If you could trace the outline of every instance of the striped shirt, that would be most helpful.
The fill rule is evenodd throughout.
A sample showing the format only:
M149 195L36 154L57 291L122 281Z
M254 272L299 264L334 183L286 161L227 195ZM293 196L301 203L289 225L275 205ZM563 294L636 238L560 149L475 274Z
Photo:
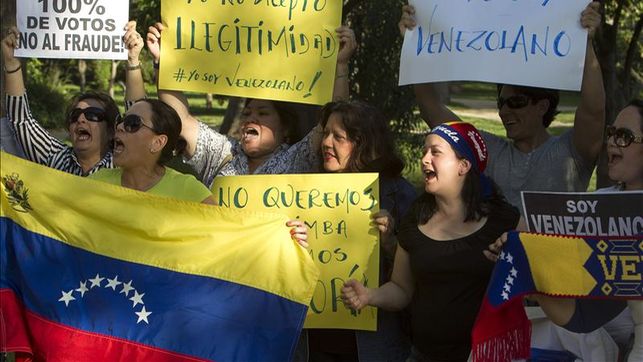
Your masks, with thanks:
M111 150L107 152L103 158L91 168L88 172L84 172L72 148L54 137L37 122L33 116L30 109L26 93L20 96L6 96L7 116L11 125L16 133L16 137L26 156L31 161L65 172L81 176L87 176L102 168L114 168L113 157Z

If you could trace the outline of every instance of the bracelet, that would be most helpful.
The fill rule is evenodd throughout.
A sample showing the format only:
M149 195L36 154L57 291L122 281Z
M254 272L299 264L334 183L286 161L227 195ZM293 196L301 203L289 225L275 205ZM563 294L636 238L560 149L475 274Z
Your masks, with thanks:
M127 68L127 70L130 71L136 70L141 68L141 66L139 62L138 64L134 65L129 65L128 63Z
M17 72L20 70L21 70L22 66L21 63L17 68L13 70L8 70L5 65L4 68L4 70L6 74L9 74Z
M157 70L158 70L160 66L160 62L153 62L153 68Z

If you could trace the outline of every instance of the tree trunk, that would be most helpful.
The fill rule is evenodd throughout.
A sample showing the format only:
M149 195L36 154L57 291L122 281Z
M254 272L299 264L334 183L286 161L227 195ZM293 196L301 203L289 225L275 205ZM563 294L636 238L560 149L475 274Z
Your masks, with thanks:
M108 94L109 92L110 97L114 98L114 91L115 81L117 73L118 61L112 59L111 64L111 70L108 89Z
M229 97L228 101L228 105L225 113L223 121L219 130L219 133L223 134L227 134L232 130L232 126L240 111L243 106L242 98L236 97Z
M207 110L211 110L213 107L213 94L211 93L206 93L206 108Z
M78 67L80 82L80 92L84 94L86 87L86 75L87 65L86 60L82 59L78 59Z

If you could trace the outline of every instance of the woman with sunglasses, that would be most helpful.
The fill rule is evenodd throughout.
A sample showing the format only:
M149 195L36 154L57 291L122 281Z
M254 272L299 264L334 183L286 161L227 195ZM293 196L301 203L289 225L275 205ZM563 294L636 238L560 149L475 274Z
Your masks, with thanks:
M116 120L114 143L114 163L117 168L100 170L90 176L91 178L133 189L139 191L196 202L214 204L213 198L209 190L193 176L180 173L163 165L174 156L182 154L185 147L185 142L181 137L181 122L174 110L161 101L152 99L142 99L134 104L126 113L124 117Z
M14 55L14 50L18 45L19 31L13 26L1 43L4 60L5 84L7 111L7 116L16 134L17 140L29 160L66 172L82 176L86 176L102 168L114 168L111 148L114 126L114 121L119 114L119 110L113 99L106 94L95 92L86 92L75 97L68 106L66 117L66 124L72 147L68 146L51 135L34 119L30 109L20 62ZM126 25L123 41L128 50L128 56L126 78L127 87L126 94L126 105L145 96L144 90L131 87L132 82L142 82L139 60L139 55L144 43L142 38L136 30L136 21L131 21Z
M410 305L411 320L412 352L408 361L467 361L471 347L471 331L494 266L482 253L490 242L496 240L502 233L515 228L519 220L519 212L505 201L493 181L484 175L488 159L487 148L480 134L474 126L463 122L452 122L435 127L426 138L421 165L424 176L424 193L415 202L401 224L391 280L378 288L367 288L356 280L347 281L342 290L342 300L346 306L358 311L368 305L388 310L400 310Z
M603 327L613 338L616 343L622 348L627 345L631 334L635 331L635 342L633 348L630 352L628 362L643 361L643 302L629 302L630 308L626 308L628 303L622 301L554 298L541 295L533 295L532 298L538 302L545 313L553 322L573 332L580 333L588 333ZM606 137L607 141L608 169L608 175L616 184L610 187L599 189L595 192L602 192L639 191L643 190L643 100L633 100L620 112L612 125L607 127ZM506 239L502 237L489 247L493 254L487 253L493 260L493 255L497 255Z
M313 171L318 164L317 155L321 131L317 126L305 138L295 144L294 140L299 121L297 114L290 103L270 100L248 99L241 114L240 140L236 140L217 132L190 114L186 97L180 92L159 89L159 98L177 110L183 123L183 135L188 143L186 155L187 163L193 167L204 184L210 186L217 175L270 174L298 173ZM348 99L348 62L356 47L355 35L350 28L343 26L336 30L340 41L340 49L338 54L333 99ZM153 56L156 69L160 60L160 39L164 26L158 23L149 28L146 40L148 48Z

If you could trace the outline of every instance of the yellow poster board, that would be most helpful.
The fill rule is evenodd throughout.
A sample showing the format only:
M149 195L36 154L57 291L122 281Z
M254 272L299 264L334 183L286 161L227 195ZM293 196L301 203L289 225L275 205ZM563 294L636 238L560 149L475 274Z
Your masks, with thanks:
M219 206L253 211L266 211L286 214L289 218L304 220L309 229L309 253L320 270L320 276L304 326L308 328L334 328L368 330L376 330L377 312L375 308L368 307L358 312L351 311L343 306L340 296L343 283L350 279L357 279L372 287L379 286L379 232L372 226L371 215L379 210L379 192L378 175L374 173L350 174L263 175L216 177L212 189L215 198Z
M161 0L161 19L166 28L162 34L159 85L161 89L192 91L244 97L280 100L314 104L323 104L331 101L335 74L336 60L340 45L335 30L341 23L342 0Z

